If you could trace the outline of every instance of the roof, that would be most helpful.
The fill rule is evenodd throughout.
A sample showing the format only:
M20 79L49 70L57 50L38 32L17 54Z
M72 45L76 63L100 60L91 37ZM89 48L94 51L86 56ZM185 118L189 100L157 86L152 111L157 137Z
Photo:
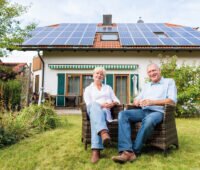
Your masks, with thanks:
M25 67L27 67L27 64L25 63L10 63L0 62L0 65L5 65L3 66L11 67L14 72L17 73L23 72Z
M64 23L42 27L37 28L30 33L30 37L25 40L20 46L21 46L23 50L35 50L39 49L46 50L52 50L61 49L65 50L70 49L97 50L105 49L124 50L155 49L195 49L200 50L200 32L196 29L190 27L166 23L118 23L107 26L101 24L89 23ZM117 36L117 40L102 40L102 34L113 34Z

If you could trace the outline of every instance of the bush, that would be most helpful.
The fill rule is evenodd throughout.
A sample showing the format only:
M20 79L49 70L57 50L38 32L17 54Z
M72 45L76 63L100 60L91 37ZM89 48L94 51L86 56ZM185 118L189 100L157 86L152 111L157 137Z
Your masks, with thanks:
M20 106L21 96L21 83L17 80L9 80L5 82L4 81L0 81L0 103L3 103L1 104L0 105L0 110L2 111L3 109L10 110L19 110Z
M171 58L166 58L161 60L162 67L161 65L161 67L162 75L167 78L172 78L175 80L178 92L178 100L176 112L176 116L179 117L193 117L200 116L200 65L194 65L190 66L183 63L179 68L177 65L177 58L178 57L174 56Z
M53 129L60 125L60 119L56 113L53 109L47 106L43 105L37 106L39 105L32 105L30 106L25 108L21 111L19 116L17 118L18 121L22 122L30 129L34 129L38 131L42 131L50 129Z
M0 147L1 147L15 143L20 140L26 137L33 135L33 134L42 132L51 129L53 129L62 125L64 125L68 122L61 122L60 118L51 107L46 106L42 105L38 106L39 105L32 105L26 108L25 108L20 112L16 115L10 114L5 114L0 117Z

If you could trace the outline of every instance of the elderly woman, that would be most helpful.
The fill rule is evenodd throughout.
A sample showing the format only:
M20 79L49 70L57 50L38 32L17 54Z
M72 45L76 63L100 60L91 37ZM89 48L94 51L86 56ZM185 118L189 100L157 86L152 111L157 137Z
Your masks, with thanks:
M84 100L87 106L87 111L90 118L91 126L91 142L92 154L91 161L92 163L96 163L100 158L100 150L102 150L104 145L105 146L110 144L110 138L108 128L106 122L111 120L111 114L110 109L117 104L120 103L119 99L116 97L112 89L109 85L102 84L102 82L104 78L106 73L105 69L101 67L98 67L94 69L93 74L93 78L94 82L93 82L87 87L86 88L84 94Z

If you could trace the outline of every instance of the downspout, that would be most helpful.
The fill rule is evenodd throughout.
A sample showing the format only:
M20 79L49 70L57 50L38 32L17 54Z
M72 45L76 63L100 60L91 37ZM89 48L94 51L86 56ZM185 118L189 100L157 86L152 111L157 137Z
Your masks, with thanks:
M40 52L38 49L37 53L38 51L38 55L42 63L42 86L40 90L39 96L38 105L40 105L43 99L44 95L44 72L45 64L43 59L41 55L40 56Z

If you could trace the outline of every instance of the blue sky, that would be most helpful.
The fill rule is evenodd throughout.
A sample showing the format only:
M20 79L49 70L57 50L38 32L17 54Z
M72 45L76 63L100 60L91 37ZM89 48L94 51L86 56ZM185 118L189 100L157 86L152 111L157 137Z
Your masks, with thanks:
M21 22L25 25L29 23L34 22L38 24L38 26L44 26L61 23L98 23L102 22L102 14L112 14L113 18L113 22L118 23L136 23L140 16L146 23L162 23L169 22L167 23L177 24L185 26L196 27L200 27L200 0L10 0L10 2L15 3L15 2L26 6L30 6L28 12L23 15L19 18ZM38 54L31 52L17 52L15 51L10 54L14 57L9 57L3 60L16 62L16 60L20 62L27 60L27 62L31 62L32 56Z
M23 5L30 5L28 12L20 18L24 23L28 23L32 21L36 22L40 26L44 26L59 23L69 23L73 22L78 23L82 22L91 23L98 23L102 21L102 14L112 14L113 18L113 22L120 23L126 23L128 22L135 23L140 16L146 23L161 23L165 22L187 26L196 27L200 26L200 0L11 0L11 2L16 2Z

